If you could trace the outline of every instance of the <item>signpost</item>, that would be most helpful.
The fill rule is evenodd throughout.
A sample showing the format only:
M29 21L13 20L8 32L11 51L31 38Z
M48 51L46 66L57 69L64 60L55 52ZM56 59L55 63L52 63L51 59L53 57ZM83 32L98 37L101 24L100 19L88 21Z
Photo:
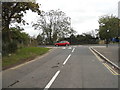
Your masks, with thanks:
M118 29L118 36L119 40L118 45L118 54L119 58L118 56L119 60L118 58L119 61L117 62L120 62L120 29L119 31L120 27L120 0L118 3L118 17L119 21L117 22L119 22ZM119 86L119 88L120 88L120 87Z

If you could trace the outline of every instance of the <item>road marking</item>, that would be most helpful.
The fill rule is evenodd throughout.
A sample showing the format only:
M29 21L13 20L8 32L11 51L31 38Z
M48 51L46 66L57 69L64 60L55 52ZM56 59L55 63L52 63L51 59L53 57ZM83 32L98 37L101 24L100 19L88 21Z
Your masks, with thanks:
M62 49L66 49L64 46Z
M94 49L95 53L96 52L105 59L107 60L107 62L111 63L111 64L120 69L120 67L111 61L99 52L98 51ZM92 47L92 49L93 49L93 48Z
M114 75L120 75L120 74L119 74L108 65L105 63L101 63ZM92 51L90 47L89 46L90 51L97 57L99 61L103 62L103 61L96 53Z
M115 71L109 66L105 63L103 63L107 68L113 75L117 75L119 74Z
M108 64L103 63L104 66L114 75L116 74L106 65Z
M72 52L74 52L75 48L73 48Z
M89 46L90 51L97 57L100 62L104 62L103 61L96 53L92 51L90 47Z
M72 49L72 47L68 47L68 49Z
M44 90L48 90L57 77L59 75L60 71L59 69L49 82L45 87Z
M44 90L48 90L51 86L59 74L60 72L60 71L59 69L49 82L45 87ZM71 55L72 54L70 54L63 63L64 66L69 59ZM74 47L73 51L75 49ZM63 66L62 65L62 67L63 67Z
M70 54L63 63L64 66L70 57L71 55L71 54Z
M115 74L113 75L120 75L119 73L118 73L108 65L106 64L110 70Z
M112 68L107 64L106 64L109 68L111 70L114 72L114 75L118 75L118 73Z

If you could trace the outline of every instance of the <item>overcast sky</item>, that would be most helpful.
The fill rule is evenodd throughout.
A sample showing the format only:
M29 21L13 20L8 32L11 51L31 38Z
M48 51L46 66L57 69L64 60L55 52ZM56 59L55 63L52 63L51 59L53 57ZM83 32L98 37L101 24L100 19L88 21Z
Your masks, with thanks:
M92 30L98 29L99 28L98 23L99 17L105 15L109 15L114 14L112 15L118 16L118 4L119 0L37 0L36 2L40 4L41 4L40 9L41 10L45 11L54 10L60 9L61 11L65 12L67 16L69 16L71 19L72 25L70 26L72 26L74 30L76 30L78 34L80 34L91 31ZM30 11L28 11L24 18L28 23L29 21L29 23L33 21L34 22L36 21L38 16L36 15L38 14L33 13ZM36 36L40 33L39 32L38 30L34 30L34 28L32 28L31 24L29 25L24 26L25 32L29 33L31 37L32 36Z

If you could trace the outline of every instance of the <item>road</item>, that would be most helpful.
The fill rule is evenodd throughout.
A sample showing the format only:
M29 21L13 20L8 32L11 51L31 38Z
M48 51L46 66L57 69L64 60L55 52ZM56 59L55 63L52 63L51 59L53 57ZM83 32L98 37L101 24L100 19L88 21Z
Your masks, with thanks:
M119 58L119 47L114 46L110 46L106 48L105 46L101 47L94 47L94 49L98 51L103 55L109 59L111 61L118 65L120 65Z
M88 46L72 46L70 47L62 47L53 49L53 50L43 57L39 59L26 63L16 67L3 71L3 88L118 88L118 77L117 75L113 75L97 57L91 51Z

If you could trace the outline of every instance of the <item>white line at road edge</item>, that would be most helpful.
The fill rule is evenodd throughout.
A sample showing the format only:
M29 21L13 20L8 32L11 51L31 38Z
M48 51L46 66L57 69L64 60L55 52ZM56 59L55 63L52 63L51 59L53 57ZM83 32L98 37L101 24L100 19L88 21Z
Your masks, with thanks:
M72 52L74 52L75 48L73 48Z
M71 55L71 53L63 63L64 66L70 57Z
M56 72L56 73L50 81L46 86L44 89L44 90L48 90L57 77L59 75L60 71L60 70Z

